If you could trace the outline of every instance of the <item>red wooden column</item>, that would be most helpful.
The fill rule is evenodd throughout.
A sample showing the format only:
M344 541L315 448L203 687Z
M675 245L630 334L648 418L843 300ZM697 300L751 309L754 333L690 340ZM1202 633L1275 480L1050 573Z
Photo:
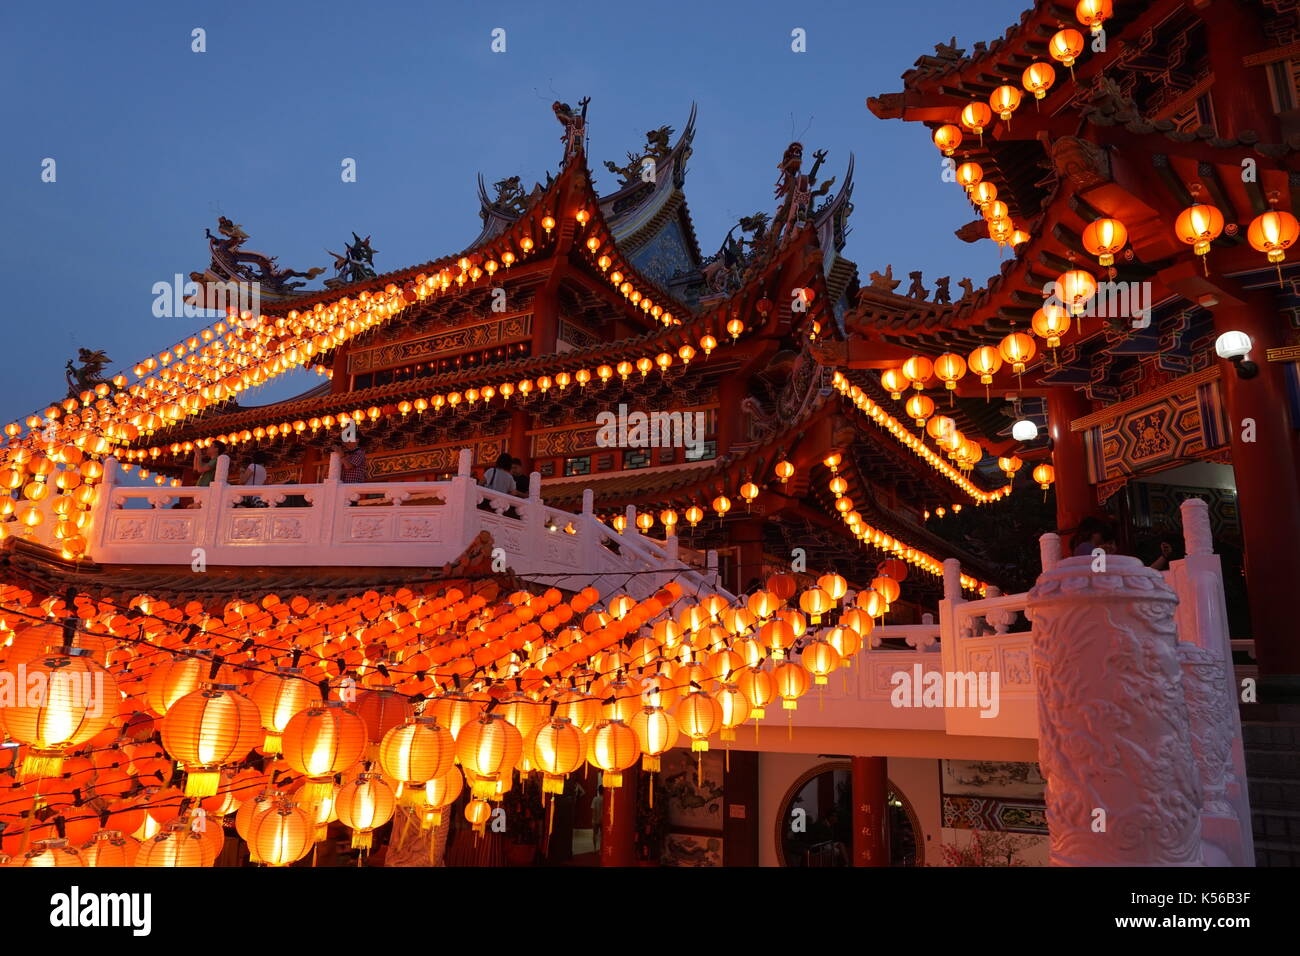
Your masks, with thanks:
M1070 431L1070 422L1088 414L1092 411L1089 401L1082 392L1069 387L1053 387L1049 390L1047 402L1049 435L1053 443L1052 461L1055 472L1055 488L1058 532L1068 532L1077 527L1082 519L1098 510L1094 491L1087 478L1087 465L1083 433ZM1072 553L1074 542L1062 533L1062 547L1065 557Z
M511 412L510 423L510 430L508 440L508 451L513 457L523 460L531 468L532 464L528 436L528 430L530 423L530 417L529 413L520 409Z
M636 834L636 816L640 768L635 765L622 772L622 786L613 789L605 788L602 792L602 839L600 851L600 865L612 867L634 866L636 862L635 838Z
M1264 681L1300 692L1300 646L1294 623L1296 586L1300 578L1300 493L1297 434L1289 415L1283 364L1266 361L1266 349L1282 345L1283 319L1277 314L1270 291L1244 295L1243 302L1226 301L1214 308L1215 332L1244 331L1254 342L1249 357L1260 369L1254 378L1240 379L1229 361L1220 361L1243 539L1251 620L1257 658Z
M1207 26L1209 67L1215 79L1210 91L1218 135L1225 138L1235 138L1244 130L1253 130L1263 142L1278 142L1278 118L1272 111L1272 101L1266 65L1245 66L1245 57L1275 45L1266 38L1254 5L1236 0L1216 0L1212 2L1195 4L1197 13Z
M853 803L853 865L860 867L889 866L886 832L887 810L887 760L883 757L864 757L854 756L851 760L851 788Z

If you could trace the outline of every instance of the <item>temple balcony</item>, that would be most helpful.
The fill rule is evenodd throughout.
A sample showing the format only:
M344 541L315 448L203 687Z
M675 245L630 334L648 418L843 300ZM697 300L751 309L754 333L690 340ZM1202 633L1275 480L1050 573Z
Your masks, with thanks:
M540 475L533 473L527 498L480 486L471 474L471 451L460 452L458 474L448 481L343 483L337 454L332 456L326 478L321 483L242 486L228 483L229 458L220 456L213 482L205 487L136 487L122 484L119 465L111 459L87 531L87 557L97 565L170 565L198 569L253 567L390 567L439 569L455 563L484 532L492 539L496 570L508 569L524 581L576 591L594 585L605 598L620 590L640 599L675 579L687 595L717 591L716 557L683 550L674 536L662 542L639 534L630 520L628 533L618 533L594 516L590 491L584 495L582 512L567 512L545 505L540 495ZM53 549L52 514L28 538Z

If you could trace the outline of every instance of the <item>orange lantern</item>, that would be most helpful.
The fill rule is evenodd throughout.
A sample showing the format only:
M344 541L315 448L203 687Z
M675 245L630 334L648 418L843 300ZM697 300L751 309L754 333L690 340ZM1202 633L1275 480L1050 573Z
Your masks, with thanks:
M958 166L955 173L957 182L969 193L983 179L983 168L976 162L965 162Z
M187 796L202 797L215 795L220 781L220 768L224 765L241 761L264 740L258 707L248 698L236 691L234 685L209 684L176 701L162 721L162 742L167 752L181 764L188 774L185 791Z
M333 776L346 770L361 759L366 745L366 725L359 716L339 702L332 701L317 704L296 714L285 727L282 737L283 758L293 770L310 778L304 798L308 803L314 803L333 790Z
M750 666L739 671L735 676L735 684L751 705L750 717L755 720L764 718L766 705L775 698L777 688L771 673L756 666Z
M430 779L443 776L453 765L455 743L449 731L439 725L434 717L419 717L391 729L385 735L379 747L379 762L385 773L390 777L406 785L419 788Z
M927 419L934 413L934 401L922 393L918 393L910 396L905 404L906 413L915 421L917 427L923 427Z
M963 108L960 117L961 124L972 132L982 136L982 132L990 123L992 119L992 111L989 106L979 101L972 101Z
M721 724L721 708L713 697L701 690L694 690L684 696L675 706L675 715L680 731L692 739L691 749L695 752L708 751L708 738L719 731Z
M1084 38L1080 32L1071 28L1062 28L1049 40L1049 52L1052 58L1071 69L1084 48Z
M841 662L841 656L838 650L826 640L816 640L804 647L801 657L802 662L809 672L813 675L814 683L818 685L824 685L828 683L828 675L838 668Z
M902 392L907 389L909 381L901 368L891 368L883 371L880 377L881 384L890 394L895 401L901 398Z
M801 664L787 660L776 665L772 673L777 695L781 697L783 710L796 710L798 698L805 694L811 683L808 670Z
M1223 215L1218 208L1212 205L1197 203L1184 209L1177 218L1175 224L1175 232L1179 239L1185 243L1193 246L1194 254L1202 258L1203 267L1208 276L1208 265L1205 259L1210 249L1212 241L1216 239L1222 234L1225 223Z
M1044 463L1037 465L1033 470L1032 477L1045 492L1055 480L1055 472L1052 465Z
M969 197L973 203L982 208L989 203L997 199L998 191L996 185L990 181L986 180L981 180L970 190Z
M427 781L424 788L425 800L422 815L422 829L439 825L443 822L443 811L454 803L463 789L463 776L459 768L454 766L445 774Z
M924 390L925 384L933 377L933 364L931 360L921 355L914 355L903 363L902 370L903 376L911 383L913 388L917 390Z
M251 854L260 862L273 867L287 866L306 856L314 845L315 821L306 812L287 800L271 800L254 815L248 826L248 842Z
M519 731L501 716L493 714L485 714L464 726L456 739L456 753L470 783L473 796L479 799L489 799L500 795L509 787L512 770L522 754L523 741Z
M6 666L21 672L10 691L10 699L0 709L0 721L9 737L27 746L22 768L23 778L61 776L65 754L91 740L108 727L117 715L120 696L115 676L94 660L88 648L69 647L48 655L25 661L10 661Z
M1282 280L1280 265L1285 258L1285 252L1300 236L1300 222L1289 212L1275 208L1256 217L1250 224L1247 231L1247 237L1250 244L1257 251L1266 253L1269 262L1277 265L1279 286ZM1276 194L1272 198L1276 204Z
M319 698L319 690L303 676L301 670L294 668L279 668L277 672L260 678L250 689L249 696L258 708L265 735L262 750L268 754L279 754L281 747L281 739L284 728L292 717L309 706Z
M1055 349L1059 346L1061 337L1068 331L1071 321L1069 313L1062 307L1051 302L1046 302L1043 307L1036 311L1031 321L1031 327L1036 335L1044 339L1049 348Z
M1033 94L1036 100L1041 100L1046 96L1047 90L1055 83L1055 72L1051 65L1041 61L1030 64L1022 74L1022 82L1025 89Z
M952 391L956 389L957 383L965 374L967 369L965 360L955 353L944 353L937 358L934 363L934 373L945 385L945 389Z
M975 348L969 354L967 361L970 371L978 375L981 383L987 386L992 383L993 377L1000 369L1003 363L1001 356L996 348L987 345Z
M1113 16L1113 7L1112 0L1080 0L1076 6L1076 16L1080 23L1089 27L1092 33L1096 34L1102 31L1105 20Z
M1121 221L1111 218L1100 218L1087 225L1082 235L1082 241L1086 249L1092 254L1097 256L1100 265L1106 267L1113 265L1115 254L1121 251L1127 242L1127 230Z
M1087 301L1097 292L1097 282L1091 273L1083 270L1072 269L1060 274L1055 283L1055 295L1069 310L1072 315L1081 315L1085 310Z
M1013 372L1018 375L1023 372L1028 362L1032 360L1036 352L1036 346L1031 336L1018 332L1012 332L1002 339L999 345L999 351L1004 361L1011 364Z
M1003 85L996 88L990 96L990 105L994 111L998 113L1002 120L1009 121L1013 113L1020 104L1022 96L1021 91L1014 86Z
M393 790L378 773L363 773L341 787L335 799L335 810L341 823L352 831L352 848L369 849L373 846L373 831L387 823L393 816L396 802Z
M945 156L951 156L960 145L962 141L962 133L960 128L951 124L945 124L936 129L933 135L933 141L936 147L940 149Z
M543 774L543 793L563 793L565 776L581 767L585 757L586 739L582 731L566 718L557 716L547 720L539 726L529 741L534 764Z
M603 772L602 781L606 787L614 788L621 787L623 782L622 772L631 766L641 753L639 741L635 732L619 719L601 723L591 735L589 761Z

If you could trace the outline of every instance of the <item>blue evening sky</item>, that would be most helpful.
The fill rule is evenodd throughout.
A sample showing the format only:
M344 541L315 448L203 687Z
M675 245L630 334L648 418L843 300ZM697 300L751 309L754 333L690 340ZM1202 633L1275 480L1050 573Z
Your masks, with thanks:
M858 158L849 254L865 273L892 261L896 279L913 269L983 282L999 268L998 248L988 241L968 246L951 233L972 217L957 185L940 181L940 157L920 125L876 120L866 109L865 97L901 89L900 74L938 41L991 41L1017 20L1026 0L883 2L681 2L581 4L226 0L221 2L8 0L0 12L0 277L5 295L0 375L0 422L20 417L64 396L63 364L80 346L103 349L124 369L204 325L201 319L153 317L153 284L207 266L205 232L223 212L251 234L246 248L278 256L281 266L328 266L352 230L372 235L381 273L462 249L479 231L476 175L540 180L560 161L560 130L549 104L590 95L590 155L594 166L642 146L644 131L667 123L680 130L694 99L699 105L698 130L685 188L702 250L711 254L739 215L772 209L776 166L793 133L811 150L828 149L828 174L842 175L850 150ZM282 397L298 384L244 396L245 405ZM807 30L807 53L791 53L791 30ZM491 53L491 30L506 29L507 52ZM356 159L357 182L341 182L341 161ZM207 53L191 52L194 28L206 30ZM45 158L57 162L57 182L40 181ZM606 193L616 180L599 168L596 183Z

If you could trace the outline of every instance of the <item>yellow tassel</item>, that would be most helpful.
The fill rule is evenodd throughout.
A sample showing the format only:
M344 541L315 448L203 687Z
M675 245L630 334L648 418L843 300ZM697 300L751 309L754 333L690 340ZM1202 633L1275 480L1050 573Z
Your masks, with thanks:
M355 849L370 850L373 845L373 830L354 830L352 834L351 847Z
M189 797L202 797L213 796L217 794L220 778L220 771L188 771L184 794Z
M63 755L56 751L41 751L33 748L29 750L24 759L22 767L22 772L24 779L28 779L61 776L64 760Z

